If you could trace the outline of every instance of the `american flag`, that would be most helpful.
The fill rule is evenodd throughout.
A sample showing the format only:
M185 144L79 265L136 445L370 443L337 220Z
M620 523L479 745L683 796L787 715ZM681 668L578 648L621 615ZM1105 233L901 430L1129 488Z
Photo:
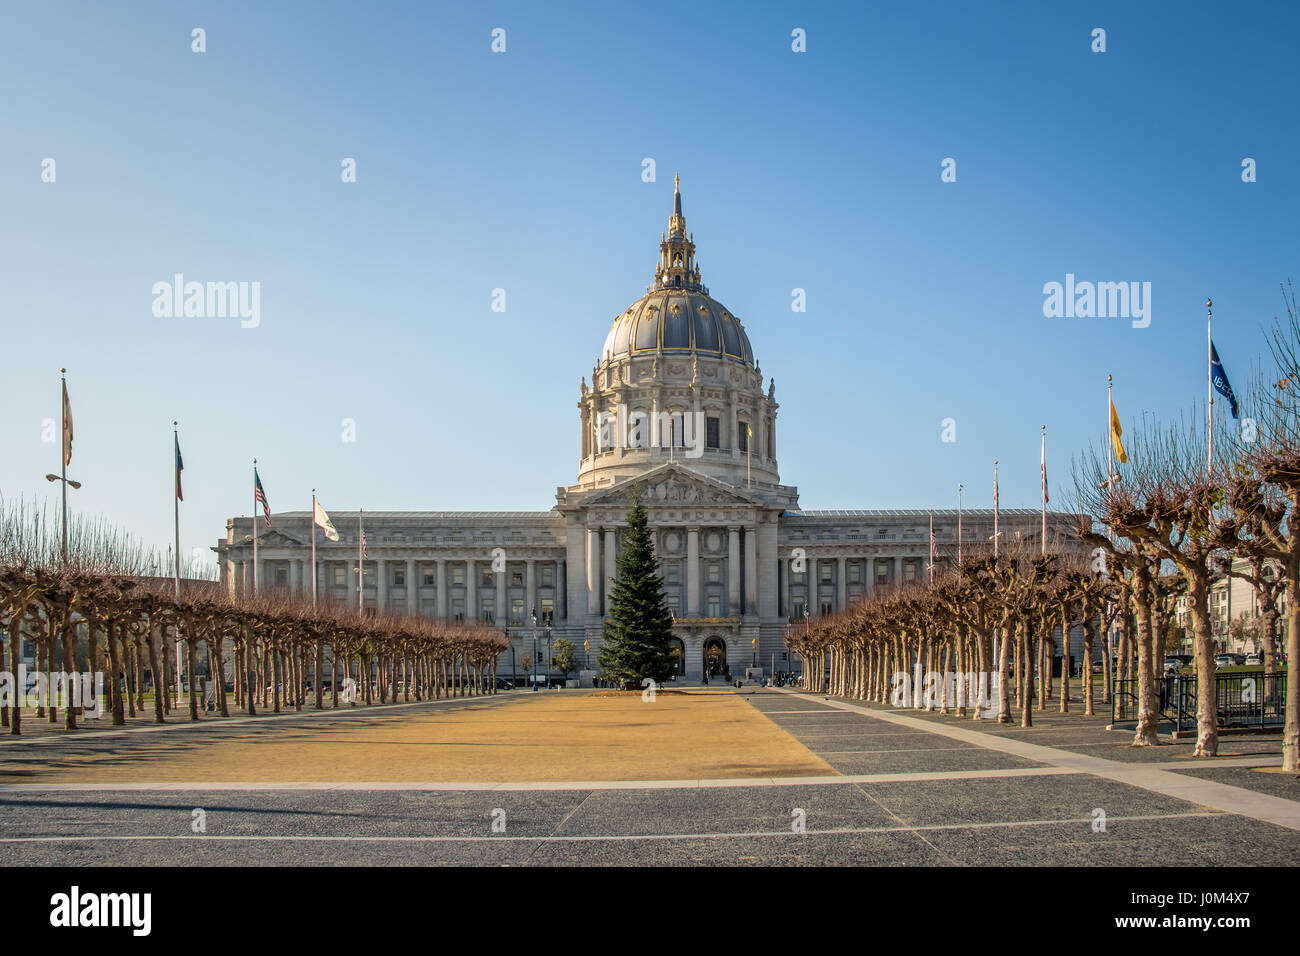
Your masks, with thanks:
M260 503L263 507L266 525L271 527L271 514L269 508L269 504L255 467L255 502Z

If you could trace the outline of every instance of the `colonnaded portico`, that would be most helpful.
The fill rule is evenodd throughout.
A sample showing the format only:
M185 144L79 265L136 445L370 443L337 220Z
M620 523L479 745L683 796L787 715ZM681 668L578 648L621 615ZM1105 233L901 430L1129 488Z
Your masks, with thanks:
M647 510L686 679L699 680L707 668L790 671L801 666L785 656L784 633L808 617L837 611L877 589L919 579L929 573L931 520L941 564L961 544L979 547L993 535L992 511L870 510L802 511L797 488L779 483L775 381L766 386L741 320L714 299L702 281L692 234L686 231L678 184L650 286L639 299L613 319L590 383L579 383L579 480L556 490L555 505L547 511L417 511L365 513L366 559L359 562L360 513L331 512L340 541L316 540L315 591L368 612L391 611L457 620L475 619L500 625L512 641L499 663L500 674L523 673L521 662L535 647L544 670L553 640L568 638L582 657L595 662L628 510L637 494ZM232 517L216 547L222 580L233 594L276 588L305 594L312 592L311 515L305 511L275 514L269 529L260 518ZM1040 534L1039 511L1003 510L1000 515L1002 539ZM1048 514L1050 538L1066 542L1072 515ZM252 535L259 537L255 567Z

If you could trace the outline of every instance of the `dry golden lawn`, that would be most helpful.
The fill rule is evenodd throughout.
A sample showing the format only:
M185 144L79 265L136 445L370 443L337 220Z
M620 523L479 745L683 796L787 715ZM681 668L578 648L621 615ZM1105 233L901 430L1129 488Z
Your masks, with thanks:
M836 773L798 741L730 690L660 693L654 702L642 702L639 692L620 695L539 694L503 704L465 705L362 721L320 719L307 728L267 729L201 740L184 731L134 735L115 753L74 755L45 760L36 750L24 754L21 774L6 773L0 761L0 783L333 782L468 782L685 780L772 776L822 776Z

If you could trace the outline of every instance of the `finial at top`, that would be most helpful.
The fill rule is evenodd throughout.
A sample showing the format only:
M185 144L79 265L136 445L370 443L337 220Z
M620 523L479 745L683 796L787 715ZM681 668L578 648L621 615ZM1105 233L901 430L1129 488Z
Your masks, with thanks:
M676 173L674 177L675 188L675 192L679 191L680 176Z

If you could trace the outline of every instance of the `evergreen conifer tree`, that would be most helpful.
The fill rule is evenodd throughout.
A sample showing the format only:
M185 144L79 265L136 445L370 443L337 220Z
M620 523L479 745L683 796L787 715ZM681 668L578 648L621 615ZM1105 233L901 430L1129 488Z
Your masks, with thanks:
M645 511L638 494L634 493L623 549L617 560L617 569L602 637L602 646L598 660L602 678L620 682L629 680L638 682L647 677L658 683L666 682L674 673L672 617L667 606Z

